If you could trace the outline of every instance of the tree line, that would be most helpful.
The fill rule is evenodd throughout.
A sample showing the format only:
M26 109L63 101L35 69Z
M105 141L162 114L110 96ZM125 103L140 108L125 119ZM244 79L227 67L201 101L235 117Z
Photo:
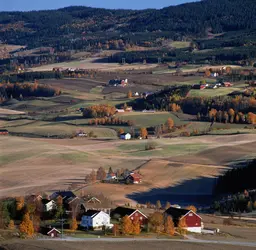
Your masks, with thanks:
M17 83L13 84L11 83L5 84L1 84L0 87L0 101L3 102L9 99L15 98L19 99L18 98L22 99L28 97L51 97L56 95L60 95L61 93L60 89L54 88L49 85L41 84L37 83Z
M98 104L100 105L95 105L88 107L84 108L83 112L83 116L86 118L100 118L109 117L113 116L116 112L116 108L113 106L105 104Z

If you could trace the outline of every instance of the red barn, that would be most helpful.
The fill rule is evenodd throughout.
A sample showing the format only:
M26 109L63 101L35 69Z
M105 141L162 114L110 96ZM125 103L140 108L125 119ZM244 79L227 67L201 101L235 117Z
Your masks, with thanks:
M233 84L229 82L225 82L223 83L225 87L232 87L233 85Z
M124 207L117 207L116 209L111 212L111 218L116 219L120 219L127 215L132 221L137 217L138 217L141 224L143 226L147 224L148 220L147 216L137 209L128 208Z
M176 227L181 219L185 219L186 225L187 225L186 229L191 232L200 233L201 233L202 227L202 218L197 214L191 210L175 208L176 207L171 207L165 211L165 217L170 216L171 216Z
M0 135L8 135L9 134L8 131L9 130L1 129L0 131Z
M136 173L130 173L126 178L126 182L128 183L137 184L141 183L142 180L140 175Z

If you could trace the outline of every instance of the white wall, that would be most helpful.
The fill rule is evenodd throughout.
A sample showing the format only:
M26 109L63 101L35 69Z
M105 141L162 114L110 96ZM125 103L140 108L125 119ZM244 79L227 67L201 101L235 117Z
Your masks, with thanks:
M87 228L85 227L101 228L104 224L107 227L112 227L112 225L110 223L110 216L106 213L102 211L97 214L97 215L92 218L89 216L83 216L80 224L81 226Z
M45 211L47 211L47 212L52 210L55 209L56 205L54 201L52 200L46 204L45 205Z
M186 228L187 231L195 233L201 233L202 232L202 228L200 227L190 227Z

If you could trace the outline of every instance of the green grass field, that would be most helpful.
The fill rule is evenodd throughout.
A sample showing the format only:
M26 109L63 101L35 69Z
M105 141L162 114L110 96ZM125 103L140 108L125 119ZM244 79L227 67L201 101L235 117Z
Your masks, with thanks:
M212 89L208 89L198 90L194 89L190 90L189 95L191 97L200 97L198 96L207 97L222 96L227 95L235 91L240 91L241 89L234 87L230 87L228 88L224 88Z
M130 120L134 122L136 127L147 127L154 126L166 123L166 122L168 118L172 118L176 126L177 125L181 125L186 123L182 121L181 120L171 113L167 112L150 113L138 112L134 112L128 113L128 112L123 114L121 113L117 116L125 120Z
M3 127L9 130L9 132L17 133L22 134L28 134L47 137L56 136L70 136L80 129L84 129L82 130L87 133L93 131L96 136L102 138L116 138L116 134L115 130L107 128L97 127L85 126L79 125L77 126L73 125L65 124L62 122L50 122L36 121L26 124L22 124L19 126L7 126L10 124L6 123L5 123Z
M171 46L177 48L175 49L188 48L190 44L190 42L182 41L174 41L176 42L172 42L171 45Z

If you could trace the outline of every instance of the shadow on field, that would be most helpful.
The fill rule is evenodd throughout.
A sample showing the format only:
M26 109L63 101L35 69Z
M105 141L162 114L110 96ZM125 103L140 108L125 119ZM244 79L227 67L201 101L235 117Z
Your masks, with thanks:
M191 180L187 180L173 187L161 188L156 188L146 192L134 193L127 195L127 198L137 201L139 203L144 203L149 202L153 204L160 200L163 206L168 200L172 204L178 204L182 206L186 206L192 204L196 206L207 206L211 205L213 197L213 188L216 182L216 178L204 177L199 178Z

